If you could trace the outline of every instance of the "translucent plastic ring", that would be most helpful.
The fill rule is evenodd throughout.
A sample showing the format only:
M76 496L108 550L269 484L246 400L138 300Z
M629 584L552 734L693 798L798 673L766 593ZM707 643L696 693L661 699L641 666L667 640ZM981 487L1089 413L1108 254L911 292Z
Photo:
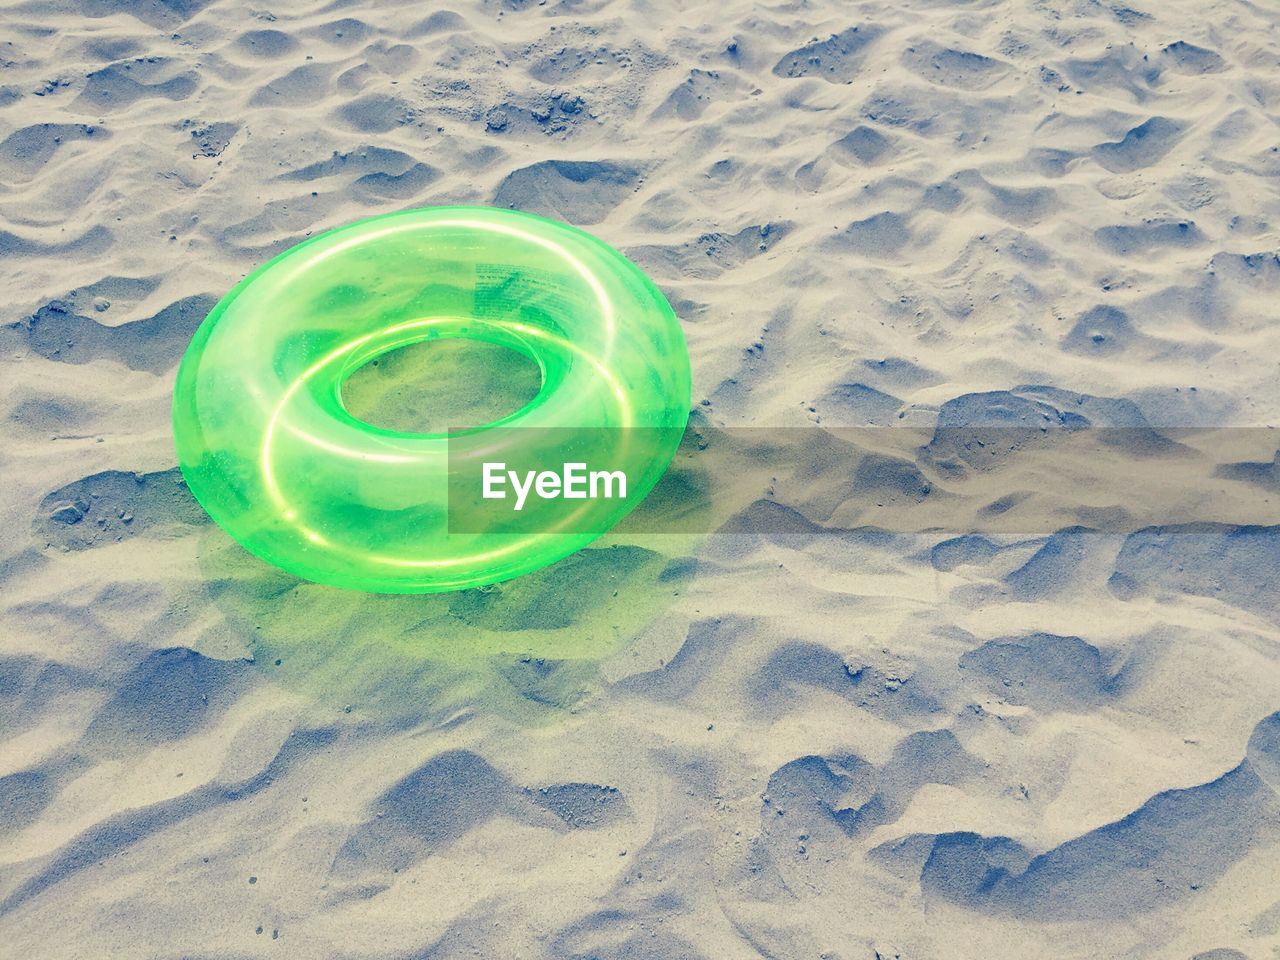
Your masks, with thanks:
M690 363L679 321L661 293L633 263L591 235L555 221L513 211L479 207L436 207L380 216L324 233L284 252L251 274L216 305L196 333L180 365L174 394L173 423L179 463L190 490L223 530L256 556L307 580L360 590L397 593L436 592L490 584L535 570L578 550L608 530L645 497L667 468L687 421L690 404ZM352 416L343 405L342 384L355 370L384 353L420 341L451 336L505 345L530 357L542 371L542 387L528 404L500 420L464 431L407 434L375 427ZM450 511L459 476L484 462L543 465L563 457L626 473L625 497L583 499L537 515L540 526L482 528L453 522Z

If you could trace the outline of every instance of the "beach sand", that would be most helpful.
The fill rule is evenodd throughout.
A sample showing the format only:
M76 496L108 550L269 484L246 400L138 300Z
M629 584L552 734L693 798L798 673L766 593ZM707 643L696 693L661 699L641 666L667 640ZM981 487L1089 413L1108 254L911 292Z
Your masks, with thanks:
M28 958L539 958L627 960L1280 957L1280 527L1239 525L1276 499L1280 274L1280 29L1275 8L1256 2L573 2L243 4L234 0L0 0L0 955ZM1087 424L1108 429L1234 428L1250 451L1198 456L1214 479L1131 530L1121 521L1148 493L1109 469L1038 481L1075 502L1010 532L980 530L981 511L911 531L913 513L994 477L1019 502L1018 449L978 477L948 474L929 447L835 457L823 470L780 469L743 493L728 534L615 534L547 570L491 589L427 597L371 597L303 583L247 555L210 522L180 482L169 412L176 365L202 317L244 274L309 235L371 214L442 203L498 204L570 221L625 252L655 279L683 320L693 365L696 430L934 429L937 423ZM869 490L902 532L860 530ZM1241 511L1195 528L1222 502Z

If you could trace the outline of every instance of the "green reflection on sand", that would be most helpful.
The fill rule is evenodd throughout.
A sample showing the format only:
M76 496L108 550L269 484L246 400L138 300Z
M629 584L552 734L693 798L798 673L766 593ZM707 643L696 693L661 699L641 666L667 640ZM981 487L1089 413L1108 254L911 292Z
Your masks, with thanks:
M499 584L444 594L404 595L362 593L302 581L253 557L212 524L200 536L201 577L211 602L272 681L342 708L371 712L380 717L428 713L442 716L483 700L490 708L505 702L504 712L570 707L598 688L597 666L665 616L696 574L692 556L704 537L702 533L615 532L551 566ZM700 441L692 430L667 475L639 509L658 529L708 530L706 478L690 456Z

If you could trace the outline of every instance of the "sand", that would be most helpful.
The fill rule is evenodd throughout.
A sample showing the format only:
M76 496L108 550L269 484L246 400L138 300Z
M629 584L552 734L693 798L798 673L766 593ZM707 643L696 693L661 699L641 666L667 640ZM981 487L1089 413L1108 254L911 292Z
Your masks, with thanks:
M0 415L0 953L25 958L832 958L1260 958L1280 956L1280 529L1249 511L1275 508L1280 204L1280 35L1275 8L1256 2L557 2L250 4L201 0L7 0L0 7ZM582 225L644 266L681 315L694 364L696 428L718 436L763 426L806 438L831 425L875 429L860 448L740 477L694 445L679 465L732 513L731 533L617 534L547 570L494 589L415 599L358 595L298 582L243 553L204 517L177 474L168 412L175 369L192 331L217 299L255 266L313 233L376 213L443 202L509 205ZM1217 428L1213 442L1161 454L1208 477L1141 522L1126 524L1153 471L1030 469L1020 448L983 467L959 467L895 431L961 424L1080 423L1103 429ZM1061 498L1018 531L985 523L1039 492ZM986 483L1013 498L911 526L935 502L991 504ZM866 530L869 493L893 511L884 533Z

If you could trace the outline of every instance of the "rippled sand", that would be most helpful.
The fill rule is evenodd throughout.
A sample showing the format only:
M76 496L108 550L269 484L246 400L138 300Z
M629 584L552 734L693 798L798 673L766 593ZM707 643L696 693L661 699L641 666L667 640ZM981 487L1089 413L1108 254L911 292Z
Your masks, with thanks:
M0 524L0 952L26 958L807 958L1263 958L1280 956L1280 527L1187 524L1220 503L1275 505L1279 330L1280 37L1274 8L1251 2L879 3L461 2L256 5L202 0L0 0ZM499 203L576 222L629 254L662 286L683 320L695 365L695 428L968 425L1251 428L1248 451L1198 456L1216 482L1172 505L1166 522L1125 531L1113 505L1143 500L1113 472L1042 478L1045 491L1079 490L1079 507L1026 534L884 534L862 529L869 498L900 516L1019 473L1020 449L974 475L945 471L928 449L847 450L809 470L785 462L735 509L730 534L613 537L547 570L495 589L424 598L358 596L298 582L245 555L203 517L176 472L168 414L175 367L191 333L216 300L254 266L312 233L378 212L438 203ZM1043 492L1009 483L1012 509ZM679 469L699 475L696 444Z

